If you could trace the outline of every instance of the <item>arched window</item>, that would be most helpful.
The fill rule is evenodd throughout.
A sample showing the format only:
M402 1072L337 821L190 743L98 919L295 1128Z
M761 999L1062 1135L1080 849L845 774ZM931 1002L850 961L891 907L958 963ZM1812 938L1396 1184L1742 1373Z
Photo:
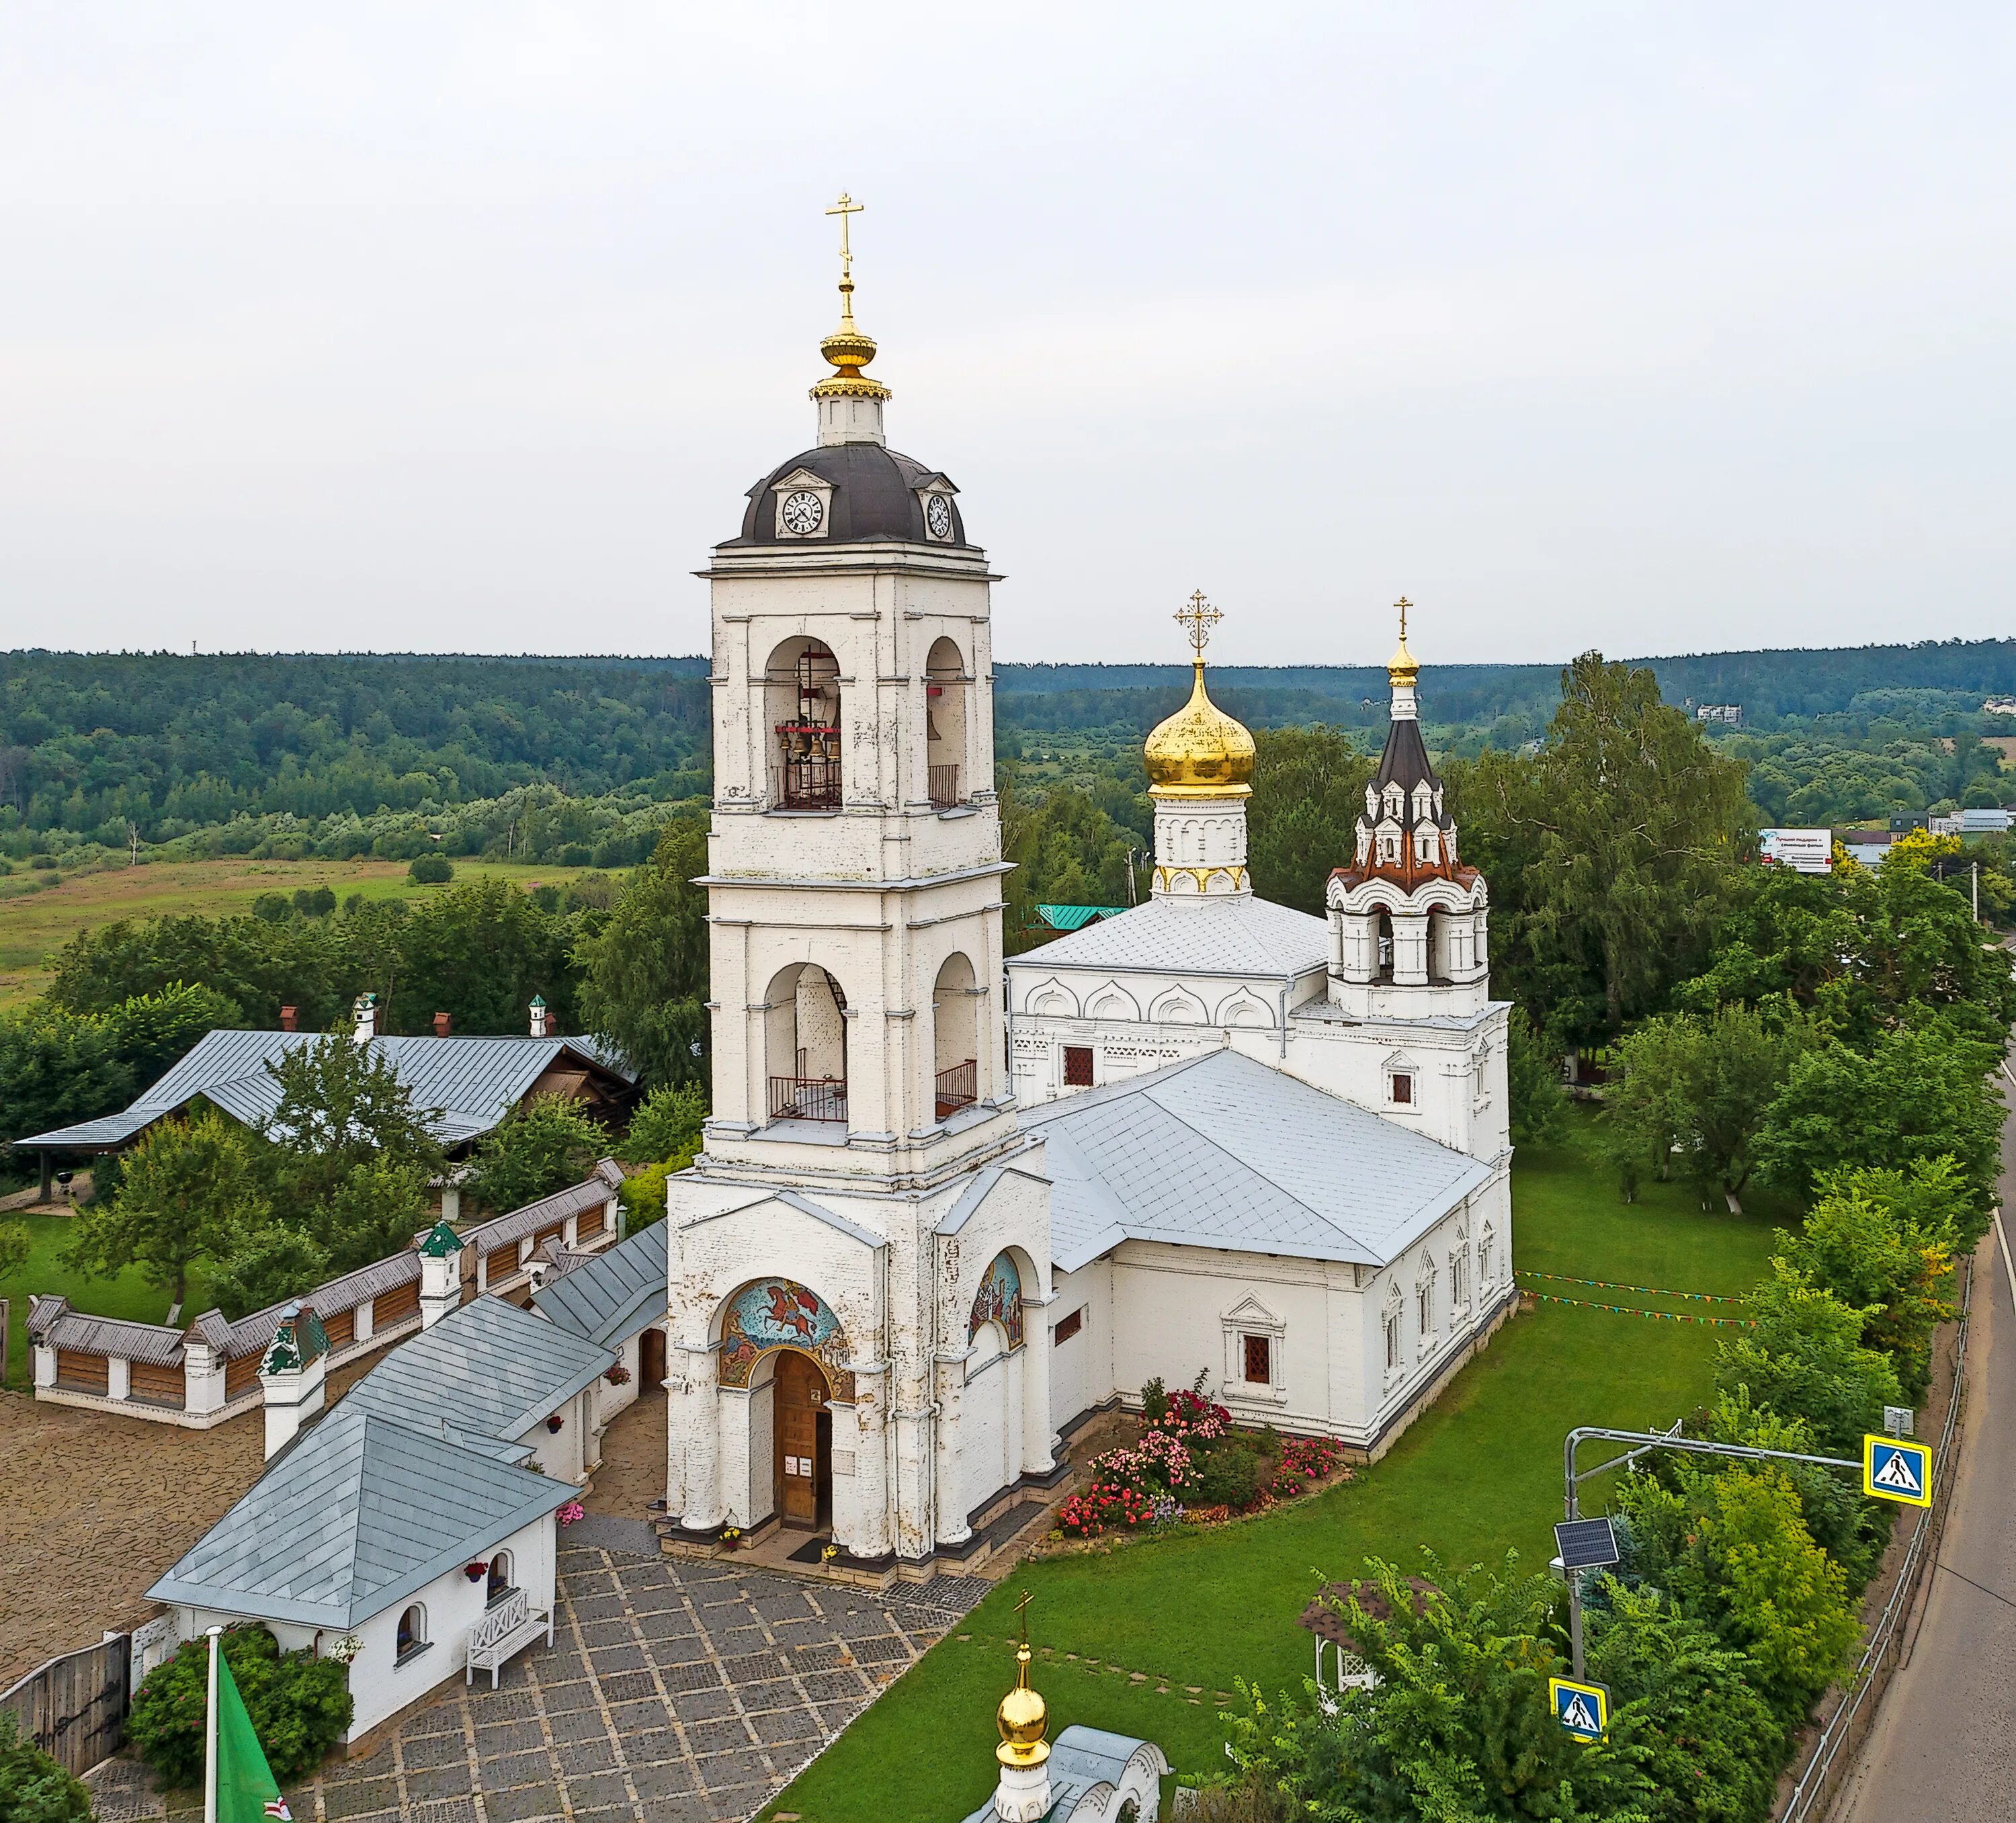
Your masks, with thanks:
M801 636L787 642L773 653L765 672L765 703L772 732L772 753L770 802L773 807L792 810L838 810L841 804L841 728L838 660L830 648L818 640Z
M838 981L816 963L791 964L774 976L763 999L769 1118L830 1121L844 1124L848 1119L846 998Z
M963 953L954 953L940 967L933 990L934 1117L941 1120L959 1109L972 1105L977 1100L977 1059L979 1002L981 997L970 962Z
M1418 1335L1424 1341L1432 1335L1434 1328L1434 1274L1431 1267L1420 1279L1417 1289L1418 1324Z
M949 808L966 802L971 794L971 781L966 777L969 679L963 656L952 638L941 636L932 645L926 663L926 723L929 800L935 808Z
M1393 979L1395 948L1393 925L1390 913L1382 908L1377 915L1374 926L1374 937L1376 949L1375 980L1390 983Z
M396 1632L396 1661L401 1663L424 1649L427 1644L425 1609L422 1605L416 1603L407 1607L400 1615Z
M1402 1365L1400 1317L1397 1308L1387 1311L1384 1322L1385 1357L1385 1365L1388 1373L1397 1372Z
M501 1551L494 1554L490 1562L486 1583L487 1604L493 1604L511 1592L513 1566L510 1552Z

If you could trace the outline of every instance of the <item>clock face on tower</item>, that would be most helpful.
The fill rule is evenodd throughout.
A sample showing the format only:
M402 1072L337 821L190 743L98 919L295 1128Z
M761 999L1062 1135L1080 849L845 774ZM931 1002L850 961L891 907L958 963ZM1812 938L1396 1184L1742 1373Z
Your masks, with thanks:
M793 534L804 536L816 532L823 522L825 505L819 494L803 490L786 495L779 507L779 517L785 529Z
M952 517L950 502L945 495L934 494L926 502L926 516L928 530L933 537L941 539L949 538L952 533Z

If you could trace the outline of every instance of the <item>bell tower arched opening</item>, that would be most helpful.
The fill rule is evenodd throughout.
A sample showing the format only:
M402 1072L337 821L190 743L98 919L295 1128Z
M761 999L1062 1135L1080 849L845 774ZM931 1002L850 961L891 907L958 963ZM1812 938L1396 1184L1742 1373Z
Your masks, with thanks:
M933 1053L934 1116L940 1120L977 1100L978 1006L981 996L970 959L962 953L955 953L940 967L933 990Z
M928 800L935 808L950 808L965 802L970 795L967 748L969 674L959 649L949 636L941 636L931 645L926 663L926 719Z
M774 976L765 998L763 1013L769 1119L825 1120L844 1125L848 1120L848 1052L845 994L837 979L816 963L792 964Z
M830 648L818 639L801 636L784 642L772 653L765 671L765 718L772 731L770 799L772 807L788 810L839 810L842 802L841 723L839 662Z

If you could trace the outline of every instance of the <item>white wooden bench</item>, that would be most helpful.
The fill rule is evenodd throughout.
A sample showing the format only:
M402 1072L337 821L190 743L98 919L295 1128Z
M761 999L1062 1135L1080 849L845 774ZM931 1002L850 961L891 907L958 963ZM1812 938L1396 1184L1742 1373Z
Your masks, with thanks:
M549 1646L553 1637L553 1616L551 1611L532 1611L526 1591L514 1588L489 1609L470 1636L465 1673L466 1688L478 1670L488 1670L495 1689L502 1665L542 1634Z

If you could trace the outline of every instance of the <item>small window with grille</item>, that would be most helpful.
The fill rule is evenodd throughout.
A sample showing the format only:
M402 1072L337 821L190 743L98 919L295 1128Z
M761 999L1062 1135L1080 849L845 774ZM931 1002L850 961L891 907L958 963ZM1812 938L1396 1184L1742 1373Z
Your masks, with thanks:
M1395 1072L1391 1079L1391 1099L1395 1105L1412 1106L1413 1102L1413 1080L1411 1073Z
M1272 1384L1272 1338L1265 1336L1248 1334L1243 1337L1244 1378L1248 1383Z
M1065 1046L1064 1049L1064 1082L1067 1087L1091 1087L1094 1083L1093 1048L1089 1046Z
M1061 1343L1071 1339L1079 1333L1082 1327L1083 1309L1082 1307L1071 1312L1059 1320L1053 1330L1053 1343Z

